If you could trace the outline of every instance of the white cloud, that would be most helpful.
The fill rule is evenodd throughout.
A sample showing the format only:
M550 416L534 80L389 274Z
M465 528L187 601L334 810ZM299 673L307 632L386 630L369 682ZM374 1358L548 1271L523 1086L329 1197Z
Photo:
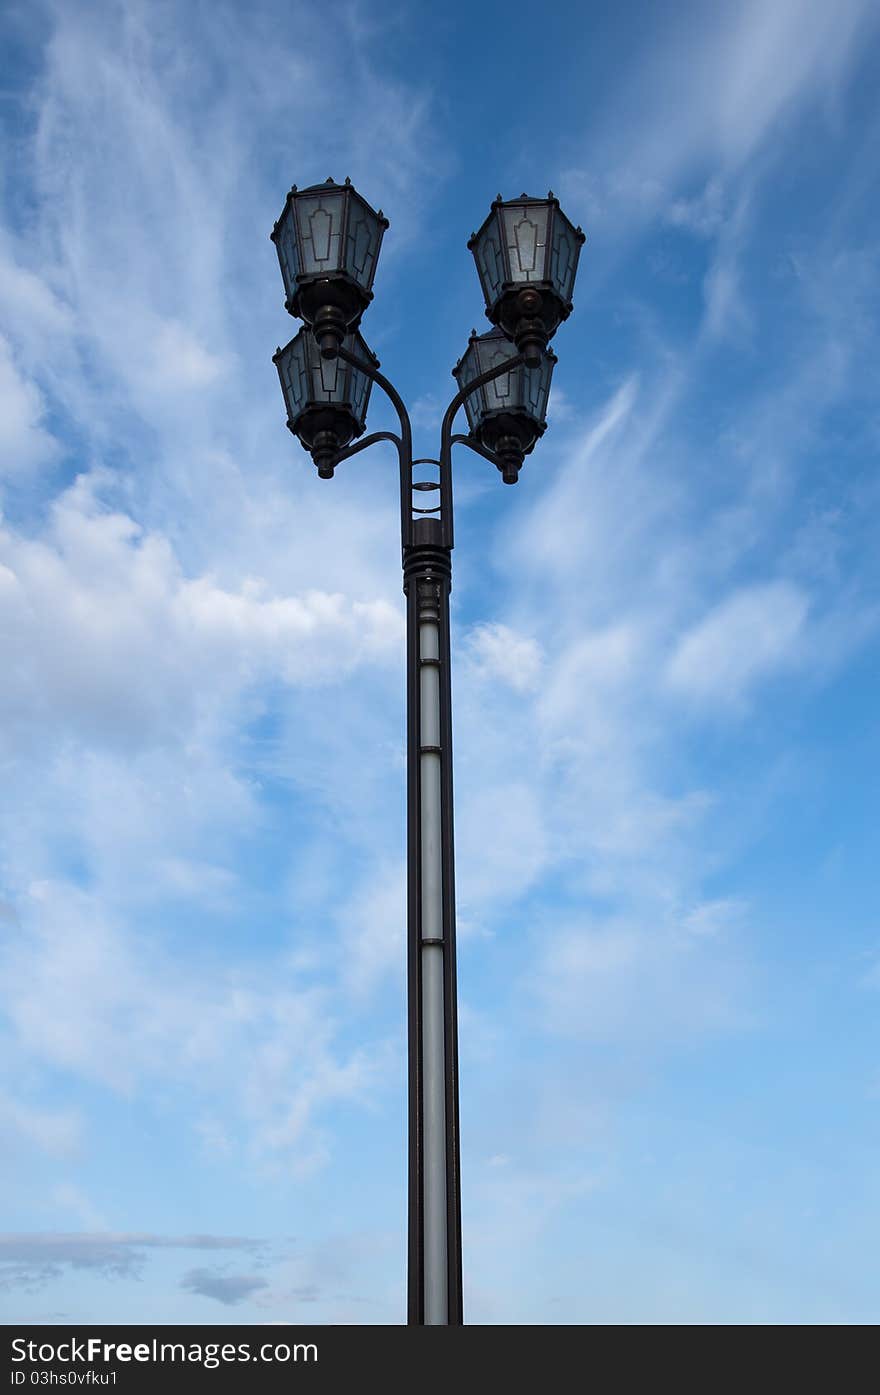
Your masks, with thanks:
M45 537L28 539L7 528L0 531L0 626L8 667L0 701L8 740L21 740L22 729L74 733L93 741L146 749L156 741L183 742L202 712L233 707L249 686L277 678L287 683L322 682L397 653L402 634L402 616L383 600L361 600L309 590L298 596L272 595L261 578L245 578L236 592L226 589L210 576L186 577L167 537L146 531L125 514L104 509L95 493L99 480L82 478L55 501Z
M189 409L193 408L208 388L229 379L235 366L232 353L217 353L210 348L205 335L174 319L153 318L143 315L141 334L129 348L125 371L138 386L138 397L146 410L152 414L165 415L176 398L182 398Z
M796 662L810 603L805 593L787 581L745 586L715 607L681 637L667 665L664 679L673 692L689 700L722 707L741 705L758 682Z
M744 901L733 898L723 898L702 902L688 911L683 917L682 926L690 934L700 936L716 936L737 925L747 909L747 905Z
M753 323L741 290L741 272L739 264L739 247L735 244L728 246L714 257L704 280L704 293L705 309L703 329L708 338L716 338L737 330L742 331L749 330Z
M772 5L749 0L732 9L703 9L683 25L666 25L638 62L628 65L628 76L601 121L601 138L592 140L590 148L605 152L605 163L584 172L570 170L565 182L577 200L593 206L593 224L613 225L617 236L622 223L638 224L658 214L704 232L712 228L721 180L740 175L751 162L762 165L779 155L791 119L811 105L831 102L877 19L871 0L845 0L833 10L818 8L807 0L780 0ZM681 192L694 177L709 179L703 193L695 196Z
M556 661L539 697L538 711L542 722L558 736L568 731L575 738L597 724L606 724L615 717L607 710L614 693L628 688L639 665L640 634L633 624L622 623L572 638L566 647L556 655Z
M638 385L635 377L630 377L617 388L591 421L574 426L568 443L572 451L567 464L548 475L552 482L514 525L514 545L521 565L533 574L537 572L558 584L573 563L589 565L606 556L610 548L617 540L605 530L606 519L597 518L595 509L590 507L594 495L608 478L607 465L613 446L633 414L637 398Z
M194 1100L222 1102L226 1118L232 1118L246 1158L268 1167L279 1155L300 1175L324 1161L326 1148L321 1126L322 1113L335 1102L361 1103L372 1095L386 1074L384 1046L346 1051L337 1044L339 1025L330 1010L328 991L299 979L284 965L257 967L230 961L213 968L182 961L180 954L114 920L95 897L67 883L33 885L22 907L23 934L3 951L4 978L12 988L4 994L4 1007L17 1049L32 1061L131 1097L156 1080L187 1088ZM48 1120L33 1127L48 1133L44 1141L56 1147L56 1136Z
M723 225L726 214L724 187L720 178L714 175L707 182L702 190L692 198L682 197L675 199L665 212L666 220L673 226L686 229L699 236L705 237L715 235Z
M531 636L518 634L508 626L497 623L485 623L475 627L467 637L469 658L477 675L485 682L502 682L520 694L535 690L541 672L542 658L540 644Z
M551 389L547 410L547 419L549 425L571 421L576 414L575 405L570 395L562 388L558 384L554 384Z
M232 1306L250 1297L256 1292L268 1288L268 1281L260 1276L232 1274L220 1271L198 1268L186 1272L181 1281L181 1287L199 1295L213 1299L227 1306Z
M259 1245L253 1240L233 1236L187 1235L177 1237L143 1233L130 1234L107 1230L82 1232L47 1232L36 1234L0 1234L0 1282L6 1286L23 1282L29 1287L41 1285L56 1277L64 1266L77 1271L94 1271L114 1279L139 1278L146 1259L145 1250L255 1250Z
M84 1120L78 1112L72 1109L46 1109L18 1099L10 1092L0 1090L0 1130L5 1139L7 1148L11 1154L22 1144L33 1146L40 1152L59 1158L76 1156L84 1140Z
M388 976L402 989L406 966L406 865L399 864L378 868L357 885L352 895L345 900L336 917L340 927L342 982L347 990L363 998Z
M738 6L692 8L685 23L668 24L658 9L651 41L644 44L638 61L625 63L627 79L618 86L584 141L594 155L588 167L565 170L560 182L567 208L583 222L591 239L587 249L593 286L606 279L650 224L680 227L708 241L711 260L704 282L706 341L729 334L748 339L754 322L741 266L750 241L744 210L758 191L791 167L790 152L807 120L819 116L828 128L835 125L840 94L877 31L877 8L867 0L848 0L833 9L817 7L808 0L747 0Z
M58 443L45 428L46 403L37 385L17 370L7 340L0 334L0 479L18 477L55 460L61 452Z
M717 141L722 156L732 163L748 157L781 119L791 115L797 102L833 94L860 40L876 21L876 10L864 0L845 0L832 11L817 8L804 0L783 0L771 7L752 0L727 16L707 42L705 50L694 57L693 76L715 117L709 129L695 130L695 137Z
M49 336L60 337L69 335L73 328L72 318L68 307L34 271L16 263L9 239L4 230L0 235L0 305L2 309L3 321L18 342L24 343L29 361L33 359L35 346Z
M504 783L484 785L472 778L465 798L460 800L457 815L457 839L460 849L459 899L464 918L472 917L480 908L491 906L496 918L501 907L521 896L534 884L545 868L549 853L546 822L542 809L542 792L530 781L512 779ZM508 748L515 765L515 747Z
M109 1231L110 1228L103 1213L98 1209L80 1187L69 1181L59 1183L52 1188L50 1199L54 1206L66 1216L72 1213L79 1224L91 1231Z
M534 1257L546 1241L546 1232L553 1222L567 1219L589 1195L601 1187L601 1179L576 1159L568 1160L557 1156L535 1167L508 1157L486 1159L471 1185L471 1205L466 1208L464 1220L470 1240L465 1299L469 1321L481 1323L528 1322L526 1307L542 1301L549 1274L535 1274Z
M631 1045L660 1041L681 1042L703 1033L742 1029L749 1021L746 1000L747 977L733 952L720 953L719 947L692 933L683 935L675 925L659 918L650 926L636 922L585 923L544 931L533 987L547 1030L593 1041L623 1041Z
M414 428L428 430L435 432L439 430L446 404L440 401L439 397L431 392L423 395L414 401L409 409L410 418Z

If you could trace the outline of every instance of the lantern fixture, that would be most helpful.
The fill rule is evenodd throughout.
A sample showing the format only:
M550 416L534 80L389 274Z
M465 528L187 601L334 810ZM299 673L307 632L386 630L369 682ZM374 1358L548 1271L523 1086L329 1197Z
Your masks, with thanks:
M545 200L524 195L506 202L498 195L485 222L467 243L473 253L486 303L486 315L516 346L528 368L537 369L542 365L542 352L560 324L572 311L572 294L579 254L586 235L571 224L551 191Z
M302 319L314 329L322 357L333 359L346 334L355 331L372 296L372 286L382 238L389 222L380 211L374 211L347 179L340 186L330 177L324 184L290 190L284 208L270 235L277 250L286 293L285 306L291 314Z
M279 348L273 356L278 371L288 416L287 426L311 454L321 478L332 478L337 454L363 432L372 382L366 374L338 357L328 359L322 355L313 331L306 326L283 348ZM341 347L378 369L379 362L358 332L343 339Z
M497 466L505 483L516 483L525 455L531 452L546 428L546 417L553 367L557 360L551 349L543 349L537 370L531 370L520 363L475 390L464 402L471 435L481 445L497 457ZM517 348L498 327L482 336L472 331L467 350L452 372L463 390L479 376L517 356Z

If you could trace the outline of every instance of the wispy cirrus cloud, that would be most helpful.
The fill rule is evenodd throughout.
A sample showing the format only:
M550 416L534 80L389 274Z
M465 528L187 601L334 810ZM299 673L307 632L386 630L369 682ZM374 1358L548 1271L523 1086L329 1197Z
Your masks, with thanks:
M175 1237L149 1234L103 1233L46 1233L0 1234L0 1284L6 1286L24 1283L30 1288L39 1287L57 1278L64 1269L92 1271L106 1277L118 1279L138 1278L146 1262L148 1253L156 1249L198 1251L238 1250L255 1251L261 1243L247 1238L201 1235Z
M3 1004L19 1053L47 1068L90 1081L111 1092L134 1097L158 1081L195 1092L203 1114L234 1099L236 1146L258 1166L276 1166L280 1157L303 1176L322 1162L326 1145L320 1118L335 1100L364 1105L385 1080L388 1052L384 1042L347 1048L340 1043L329 989L293 972L283 959L273 975L278 987L269 992L260 969L246 961L237 968L228 961L209 975L153 941L147 954L144 939L124 920L107 912L99 900L68 883L31 886L24 907L22 932L4 954L5 969L18 987Z
M0 476L13 477L32 472L56 460L60 452L59 446L45 426L47 407L45 399L36 384L20 372L13 359L8 342L0 335Z
M181 1280L181 1287L201 1296L213 1299L227 1306L233 1306L250 1297L255 1293L268 1287L268 1281L260 1276L231 1274L202 1268L197 1268L187 1272Z
M807 596L789 582L776 582L744 588L727 598L681 637L667 665L666 681L677 695L700 702L736 706L741 704L755 683L798 661L798 646L808 614L809 605Z
M317 715L360 665L393 682L403 622L393 545L395 500L371 497L356 473L328 510L309 476L290 470L291 440L276 429L280 399L269 356L284 323L269 231L288 182L351 174L371 196L375 179L404 206L399 235L382 261L387 276L449 156L431 128L431 98L378 67L346 22L331 38L304 5L279 20L272 5L258 5L244 21L233 6L219 7L203 41L187 43L175 7L107 4L72 12L49 6L39 69L27 94L32 119L12 150L0 268L0 297L10 349L3 361L5 451L0 620L9 681L4 688L9 839L3 869L17 932L2 948L31 979L31 988L5 1002L18 1056L113 1091L141 1093L160 1081L176 1089L183 1061L238 1061L244 1072L202 1100L200 1122L207 1130L227 1087L237 1094L236 1122L219 1130L255 1159L284 1155L307 1171L325 1158L325 1136L316 1120L331 1099L359 1102L386 1069L382 1030L375 1058L334 1041L330 1003L337 974L322 955L315 983L292 985L279 952L275 1007L259 994L260 971L243 943L237 971L204 977L185 927L198 907L231 923L256 893L242 843L276 819L262 792L289 779L271 733L284 727L298 690ZM315 140L316 74L328 45L349 50L350 139ZM80 1116L26 1107L11 1080L6 1113L18 1137L52 1154L82 1141ZM143 914L185 925L168 959L135 928ZM324 1062L307 1084L306 1054ZM305 1087L294 1100L291 1073Z
M821 13L799 0L783 0L771 8L753 1L726 12L692 9L686 41L678 26L667 27L635 63L600 124L606 138L594 144L603 153L589 172L572 170L565 176L575 198L581 189L594 226L621 235L620 220L625 219L630 237L644 218L659 215L701 234L723 229L718 213L728 197L731 181L747 180L778 159L805 107L831 108L860 48L876 29L876 12L866 0L848 0L833 13ZM696 179L697 192L683 192Z

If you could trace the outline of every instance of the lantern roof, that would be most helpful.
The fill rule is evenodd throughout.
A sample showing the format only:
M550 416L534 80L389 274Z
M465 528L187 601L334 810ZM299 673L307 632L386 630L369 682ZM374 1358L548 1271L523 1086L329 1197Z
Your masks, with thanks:
M287 213L292 200L298 196L332 192L338 190L344 193L349 189L383 227L383 231L390 226L389 220L384 215L382 209L374 210L368 202L357 190L347 175L341 185L330 176L325 181L301 188L294 184L289 190L282 210L274 224L270 239L277 242L278 231Z

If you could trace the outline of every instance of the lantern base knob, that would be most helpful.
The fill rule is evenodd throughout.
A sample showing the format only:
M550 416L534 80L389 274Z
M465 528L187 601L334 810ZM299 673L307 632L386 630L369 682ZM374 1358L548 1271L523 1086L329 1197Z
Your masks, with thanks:
M534 327L533 323L529 323L524 327L518 327L518 332L515 339L517 349L522 354L524 367L528 369L535 369L541 366L547 343L547 336L542 327Z
M495 453L498 458L497 467L501 473L503 482L508 485L517 483L525 454L521 441L513 435L503 435L496 443L494 449Z
M322 359L333 360L338 356L338 351L348 332L348 328L344 314L338 307L329 304L321 307L315 316L313 330Z
M331 431L320 431L315 435L310 452L317 469L318 477L324 479L333 478L335 466L335 459L340 449L339 440L335 432Z

